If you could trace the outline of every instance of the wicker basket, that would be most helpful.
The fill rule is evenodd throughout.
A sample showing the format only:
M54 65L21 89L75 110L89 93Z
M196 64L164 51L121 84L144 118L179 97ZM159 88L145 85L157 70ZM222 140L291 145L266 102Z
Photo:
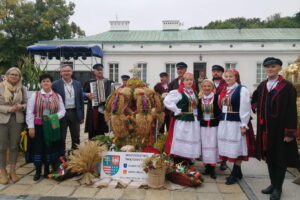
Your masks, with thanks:
M152 188L159 188L164 186L165 180L166 169L164 168L162 169L149 170L148 175L148 186Z

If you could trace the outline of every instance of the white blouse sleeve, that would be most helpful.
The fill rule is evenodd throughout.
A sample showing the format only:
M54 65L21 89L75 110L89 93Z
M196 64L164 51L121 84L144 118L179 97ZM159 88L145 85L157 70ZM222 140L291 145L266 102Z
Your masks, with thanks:
M172 111L173 111L175 116L180 114L181 113L181 109L178 108L176 104L181 100L182 96L182 94L177 91L179 90L173 90L168 93L168 94L165 98L163 102L166 108L167 108Z
M243 87L241 88L240 101L240 109L239 113L241 121L241 123L240 127L246 127L248 130L248 126L247 126L250 119L251 111L250 94L249 90L247 88Z
M57 113L59 119L63 118L66 112L62 98L58 93L59 99L59 109Z
M35 104L36 92L34 92L30 97L27 103L26 116L26 121L28 128L34 128L34 108Z

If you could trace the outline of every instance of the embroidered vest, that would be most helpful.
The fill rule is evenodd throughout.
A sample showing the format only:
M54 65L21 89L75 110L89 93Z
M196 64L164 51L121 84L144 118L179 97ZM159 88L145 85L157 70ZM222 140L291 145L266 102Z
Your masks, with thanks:
M59 97L56 93L52 91L52 95L48 96L50 97L47 97L44 95L39 91L37 91L36 94L36 96L34 110L35 120L35 124L41 125L42 123L42 119L44 110L47 109L50 111L50 114L56 113L58 112L59 104ZM47 102L46 98L48 98L48 104Z
M240 96L241 88L243 87L242 85L238 85L236 89L234 91L230 98L227 115L226 120L229 121L241 121L240 118L239 114L240 106ZM220 120L224 120L226 114L224 113L222 113L220 117ZM222 107L224 102L225 97L222 101Z
M219 122L219 118L220 112L218 105L218 95L215 95L214 98L213 102L210 104L209 109L210 110L206 110L204 103L203 105L201 98L200 100L199 113L200 125L203 127L213 127L218 126ZM204 120L204 114L208 113L207 112L210 114L211 120L209 122Z
M195 121L194 115L193 113L193 109L188 97L187 96L183 91L181 94L182 95L182 99L177 103L177 107L181 109L182 115L175 116L176 121L177 120L186 121ZM198 102L196 94L195 95L195 99L198 105Z

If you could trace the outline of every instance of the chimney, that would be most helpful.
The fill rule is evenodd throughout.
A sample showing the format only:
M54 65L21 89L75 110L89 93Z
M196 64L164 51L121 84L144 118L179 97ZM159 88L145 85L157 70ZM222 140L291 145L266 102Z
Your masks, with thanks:
M129 25L130 21L110 21L111 28L109 29L112 31L129 31Z
M164 20L162 21L163 23L163 30L166 31L178 31L180 27L181 25L182 27L182 22L181 24L179 20Z

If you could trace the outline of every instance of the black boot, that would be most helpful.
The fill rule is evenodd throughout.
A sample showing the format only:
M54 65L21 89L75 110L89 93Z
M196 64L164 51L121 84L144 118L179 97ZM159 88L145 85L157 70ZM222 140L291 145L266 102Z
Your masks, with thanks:
M227 165L225 160L223 160L220 165L220 170L223 171L227 169Z
M271 184L271 185L261 191L264 194L272 194L272 193L274 189L276 174L276 167L275 169L274 165L270 164L268 164L268 168L269 176Z
M49 168L49 164L45 164L44 167L44 176L43 174L44 178L48 178L48 176L50 172Z
M203 174L204 175L209 175L210 173L211 168L210 164L208 164L205 166L205 170Z
M226 178L226 180L225 184L229 185L233 184L237 182L238 167L238 166L234 164L233 168L229 177Z
M274 189L270 197L270 200L280 200L282 192L282 186L284 181L286 170L286 168L278 167L276 167L276 177L275 182Z
M237 170L237 177L238 179L242 179L243 178L242 169L241 171L241 166L236 166L238 167Z
M36 171L34 176L33 179L34 181L38 181L40 179L41 175L41 171L42 165L40 163L36 163L34 164L35 166Z
M210 176L212 179L216 179L215 167L213 166L211 166L210 171Z

